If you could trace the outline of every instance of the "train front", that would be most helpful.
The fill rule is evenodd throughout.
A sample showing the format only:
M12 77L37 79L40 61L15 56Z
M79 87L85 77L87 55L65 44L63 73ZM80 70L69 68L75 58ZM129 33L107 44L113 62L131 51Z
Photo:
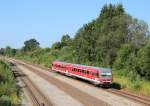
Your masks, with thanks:
M101 84L104 85L111 85L113 80L112 71L110 68L100 68L100 74L99 75Z

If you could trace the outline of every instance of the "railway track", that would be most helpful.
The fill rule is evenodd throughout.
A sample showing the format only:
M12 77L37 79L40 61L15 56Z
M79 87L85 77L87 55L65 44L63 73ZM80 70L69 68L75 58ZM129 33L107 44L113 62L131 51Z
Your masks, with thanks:
M135 101L143 104L147 106L150 106L150 99L148 98L143 97L135 95L135 94L128 93L124 91L113 89L108 89L107 91L111 93L116 94L120 96L122 96L128 99L131 99Z
M29 95L32 100L33 104L33 106L54 106L52 104L39 89L28 77L28 76L25 75L22 71L17 68L17 66L12 63L9 64L12 64L11 67L13 73L15 77L19 77L20 80L24 83L25 87L25 88L27 91Z
M150 106L150 98L147 98L143 97L133 94L123 91L115 89L102 89L104 90L111 93L121 96L134 101L144 105L146 106ZM29 66L28 63L25 64L21 62L18 63L22 65L23 65L30 69L32 69L33 72L33 69L35 73L36 72L39 74L44 74L38 70L35 69ZM40 68L47 70L46 68L43 68L36 65L32 65L37 67ZM48 76L46 77L44 77L48 80L50 78L46 78L50 76ZM91 86L94 86L90 84L88 84ZM14 61L17 62L19 61ZM46 76L45 74L44 76Z

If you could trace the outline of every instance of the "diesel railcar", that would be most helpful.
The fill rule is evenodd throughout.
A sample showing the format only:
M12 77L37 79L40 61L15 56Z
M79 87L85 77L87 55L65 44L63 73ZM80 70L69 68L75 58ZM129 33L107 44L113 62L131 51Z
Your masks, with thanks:
M107 86L111 85L113 80L112 71L110 68L105 68L90 66L83 65L77 64L73 64L59 61L55 61L53 62L52 63L52 70L55 71L65 74L68 76L72 76L80 78L91 82L95 84L96 85L109 85Z

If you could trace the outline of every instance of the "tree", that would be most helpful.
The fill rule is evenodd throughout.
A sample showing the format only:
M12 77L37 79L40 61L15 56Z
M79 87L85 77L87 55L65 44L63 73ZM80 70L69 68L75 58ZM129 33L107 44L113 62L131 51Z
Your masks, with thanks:
M10 46L6 46L6 48L1 48L0 50L0 54L3 55L10 56L14 56L16 54L17 50L18 49L11 48Z
M126 37L126 39L127 43L131 43L132 45L138 49L142 47L146 42L149 38L150 36L149 29L148 31L148 26L144 21L136 19L132 19L131 18L130 23L128 26L128 33Z
M123 44L125 45L121 45L123 46L118 50L116 59L115 60L114 64L115 68L120 70L121 69L122 69L126 68L126 69L131 66L133 61L130 60L132 60L131 57L132 53L134 53L134 49L133 51L134 48L129 44Z
M61 45L62 47L66 46L70 44L71 40L70 36L67 34L65 35L63 35L61 39Z
M0 55L4 55L4 48L1 48L0 51Z
M96 42L95 42L96 40L93 34L91 33L94 32L95 28L95 21L94 19L91 23L87 24L84 25L77 33L73 41L73 43L74 53L76 62L80 63L84 62L84 63L88 62L88 63L95 60L95 52L94 50Z
M150 40L149 40L146 45L139 50L137 55L136 62L135 66L136 64L135 72L136 70L138 74L146 79L150 80Z
M62 47L61 43L59 42L55 42L52 46L51 48L54 49L59 49L59 51Z
M24 45L23 49L25 51L32 51L38 48L39 48L40 43L35 39L31 39L24 42L25 47Z

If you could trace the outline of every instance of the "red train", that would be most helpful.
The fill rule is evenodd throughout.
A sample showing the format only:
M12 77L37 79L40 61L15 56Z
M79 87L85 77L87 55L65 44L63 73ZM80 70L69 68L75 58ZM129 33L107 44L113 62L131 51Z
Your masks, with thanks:
M55 71L63 73L67 75L68 76L72 76L77 77L82 79L87 80L94 83L96 85L111 85L112 83L113 78L112 76L112 72L110 68L102 68L91 66L87 66L78 64L74 64L58 61L54 61L52 64L52 70Z

